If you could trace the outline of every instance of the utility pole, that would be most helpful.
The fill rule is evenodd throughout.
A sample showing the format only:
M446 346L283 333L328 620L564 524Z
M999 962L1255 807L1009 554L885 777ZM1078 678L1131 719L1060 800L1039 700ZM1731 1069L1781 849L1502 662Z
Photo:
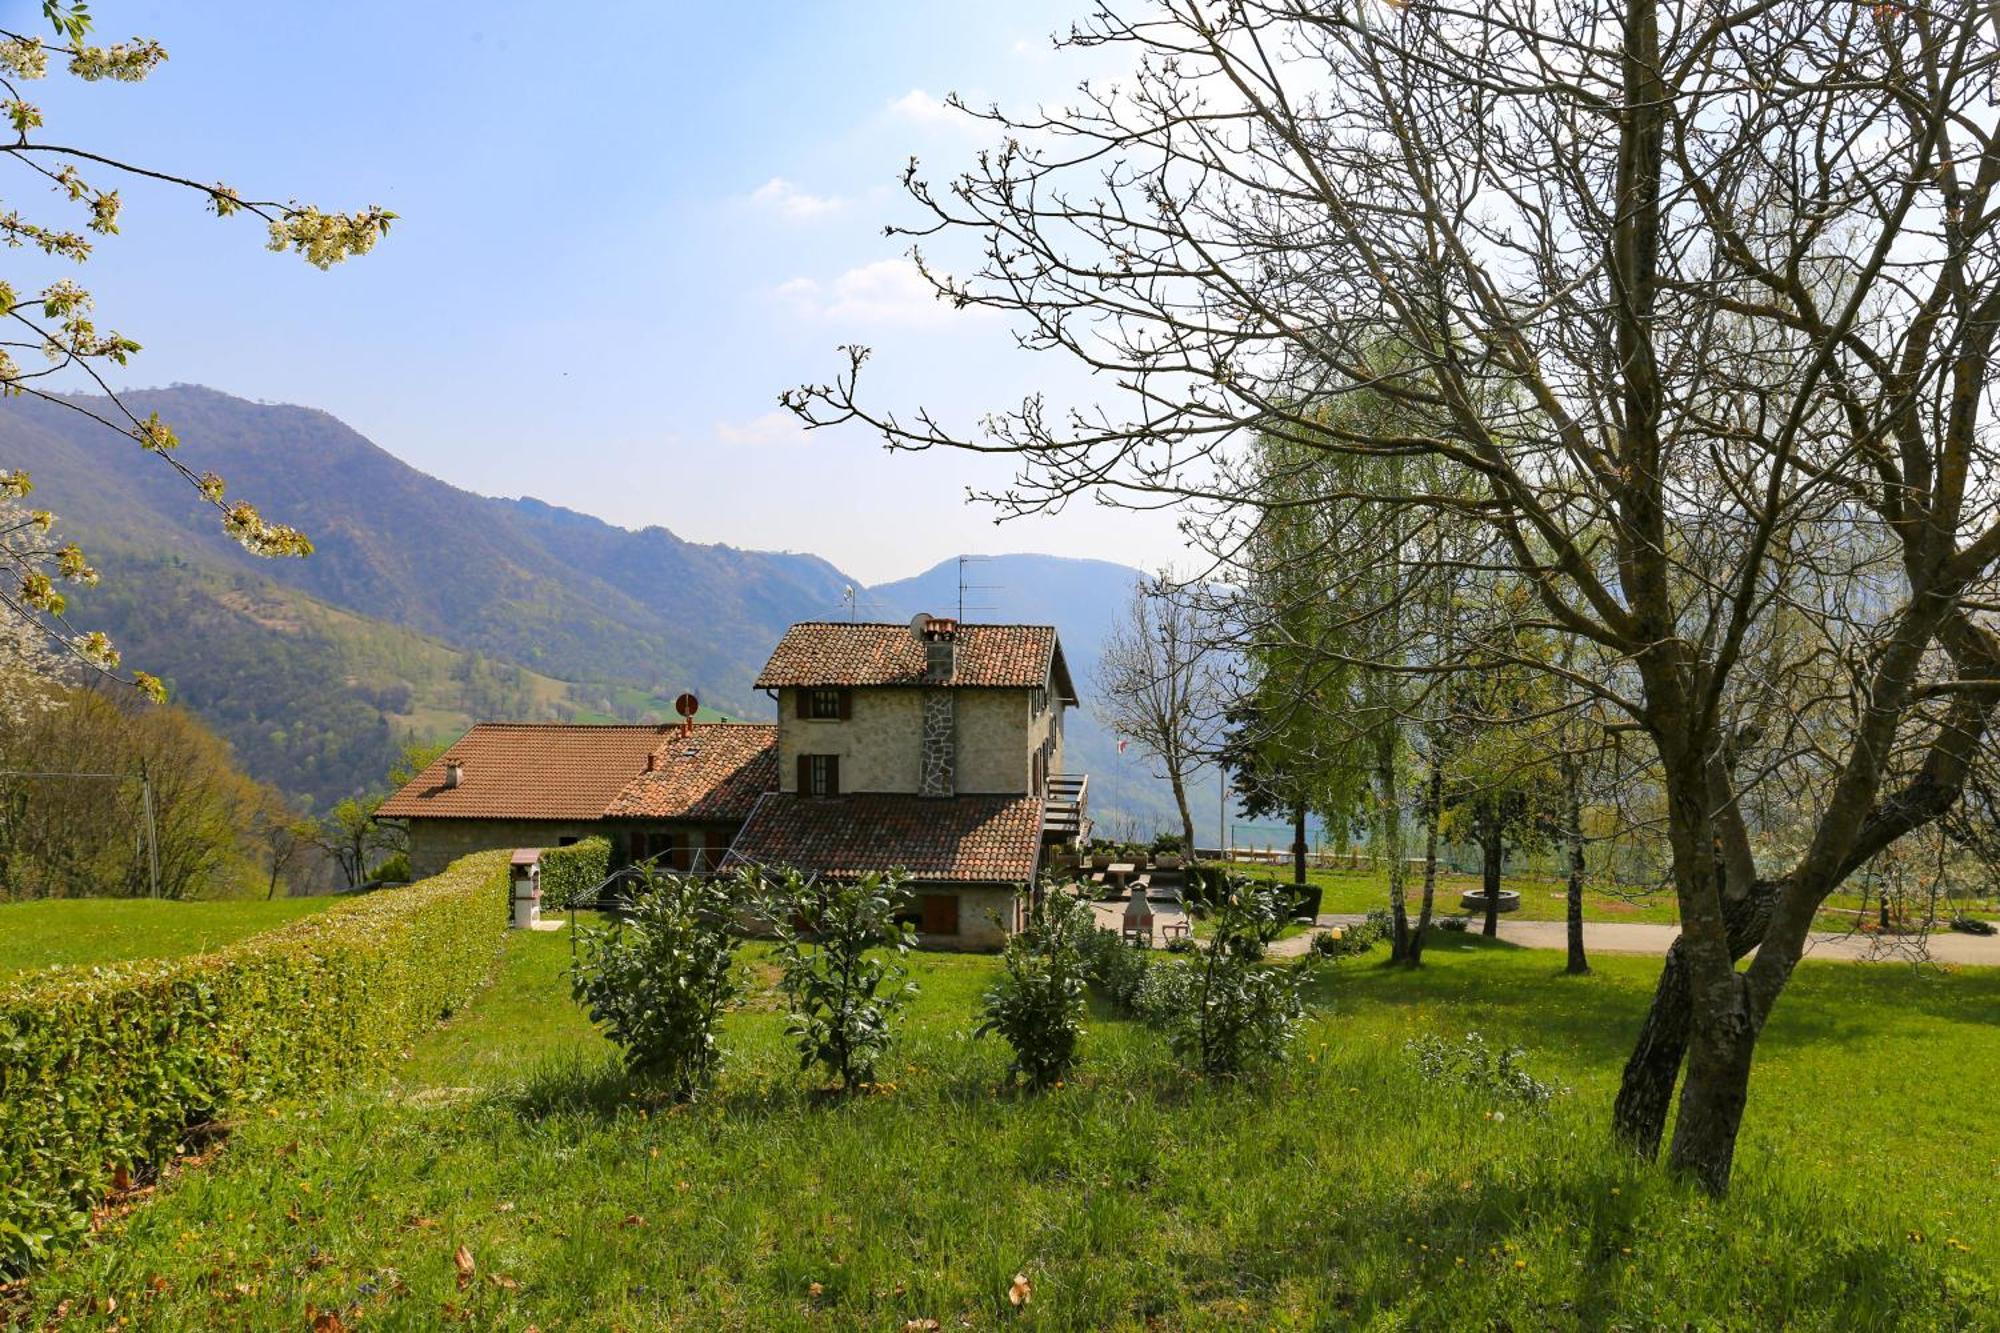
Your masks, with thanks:
M150 896L156 900L159 896L159 863L157 845L157 831L154 798L147 767L143 759L140 764L140 775L142 787L142 813L144 821L148 863Z

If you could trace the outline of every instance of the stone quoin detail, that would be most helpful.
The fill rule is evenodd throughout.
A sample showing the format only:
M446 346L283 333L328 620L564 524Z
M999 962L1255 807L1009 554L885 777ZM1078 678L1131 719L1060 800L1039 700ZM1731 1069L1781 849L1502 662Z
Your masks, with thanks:
M947 797L955 794L956 766L956 713L954 692L948 689L924 690L920 760L920 796Z

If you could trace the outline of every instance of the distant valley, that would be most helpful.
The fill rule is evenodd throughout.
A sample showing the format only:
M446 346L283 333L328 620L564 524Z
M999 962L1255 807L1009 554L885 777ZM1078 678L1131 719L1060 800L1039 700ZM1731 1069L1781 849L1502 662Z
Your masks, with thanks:
M63 533L83 543L105 578L71 599L75 621L111 632L132 662L165 677L175 698L223 733L251 773L319 809L377 779L406 739L446 739L479 718L637 720L670 716L668 700L685 688L728 717L768 718L771 704L751 683L784 626L808 617L904 620L917 611L953 613L959 605L959 562L950 559L913 577L867 589L821 558L685 542L660 526L636 532L533 499L495 499L466 492L407 465L323 411L251 402L201 387L179 386L124 395L128 405L171 421L198 461L273 516L307 530L318 549L307 560L258 560L231 543L189 487L77 412L25 399L0 404L0 459L33 474L36 503L58 513ZM1105 823L1144 830L1173 824L1169 796L1134 753L1123 754L1091 713L1091 679L1106 629L1142 573L1110 562L1012 554L966 562L966 618L1056 623L1086 701L1072 716L1070 767L1091 772L1095 807Z

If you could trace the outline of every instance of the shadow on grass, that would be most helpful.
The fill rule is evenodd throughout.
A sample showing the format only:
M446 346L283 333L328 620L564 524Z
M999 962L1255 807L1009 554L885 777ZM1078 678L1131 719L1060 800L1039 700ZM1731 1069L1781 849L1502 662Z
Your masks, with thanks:
M1648 1005L1662 960L1627 956L1598 960L1590 974L1572 977L1563 973L1563 955L1469 935L1435 939L1427 946L1425 966L1412 970L1387 963L1385 950L1320 968L1307 988L1308 1001L1335 1009L1384 1006L1435 1010L1444 1029L1494 1023L1525 1044L1568 1049L1591 1061L1622 1065ZM1789 1050L1870 1040L1899 1019L1920 1018L1950 1022L2000 1023L2000 968L1944 972L1894 964L1823 961L1800 965L1759 1041L1762 1050Z

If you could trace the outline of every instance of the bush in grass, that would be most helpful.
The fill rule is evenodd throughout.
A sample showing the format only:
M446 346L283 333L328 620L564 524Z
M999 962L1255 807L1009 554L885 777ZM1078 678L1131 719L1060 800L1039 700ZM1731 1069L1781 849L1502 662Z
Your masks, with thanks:
M1543 1110L1552 1099L1569 1091L1563 1086L1538 1080L1528 1073L1523 1062L1525 1052L1516 1046L1495 1051L1480 1033L1472 1031L1455 1045L1431 1033L1404 1043L1425 1079L1454 1083L1487 1099L1509 1101L1533 1110Z
M1393 919L1385 909L1374 909L1360 922L1332 928L1315 936L1312 945L1314 953L1319 957L1334 959L1365 953L1378 943L1393 937Z
M1136 989L1132 1006L1134 1015L1149 1023L1171 1028L1193 1005L1197 967L1192 959L1176 958L1154 963L1146 968Z
M1035 906L1026 929L1009 939L1003 956L1003 978L985 997L982 1023L975 1031L976 1038L998 1032L1015 1052L1009 1075L1025 1078L1032 1087L1043 1088L1064 1077L1075 1064L1083 1030L1085 964L1082 941L1096 930L1089 905L1066 894L1046 892Z
M658 1084L678 1101L692 1100L711 1087L721 1062L715 1035L722 1016L740 994L734 963L739 937L732 927L733 899L725 883L705 878L646 871L624 922L579 934L579 957L571 973L572 994L623 1053L627 1069Z
M539 883L545 909L563 909L603 882L609 874L610 844L605 837L589 837L568 846L544 850L541 855Z
M1470 926L1469 918L1462 916L1444 916L1437 921L1437 928L1442 931L1454 933L1466 933Z
M464 1004L490 974L504 929L508 857L504 851L468 856L429 880L356 898L213 952L99 968L50 968L0 990L0 1270L19 1272L82 1231L115 1177L140 1178L170 1159L190 1131L282 1095L334 1089L353 1073L378 1068L414 1035Z
M1100 927L1086 934L1081 941L1087 984L1121 1014L1134 1014L1138 991L1148 969L1149 951L1127 944L1118 930Z
M1262 966L1263 949L1282 922L1283 901L1276 893L1245 887L1231 892L1217 904L1212 935L1204 958L1197 963L1175 962L1160 970L1186 970L1189 979L1185 996L1176 998L1163 1018L1175 1056L1195 1073L1230 1078L1264 1064L1282 1062L1303 1018L1305 969Z
M790 1004L787 1032L799 1049L801 1070L821 1064L849 1091L873 1081L874 1065L890 1047L896 1015L918 991L904 966L895 961L915 943L916 928L899 917L907 908L909 896L900 877L872 873L842 884L808 879L788 870L767 875L758 911L775 933L782 988Z

